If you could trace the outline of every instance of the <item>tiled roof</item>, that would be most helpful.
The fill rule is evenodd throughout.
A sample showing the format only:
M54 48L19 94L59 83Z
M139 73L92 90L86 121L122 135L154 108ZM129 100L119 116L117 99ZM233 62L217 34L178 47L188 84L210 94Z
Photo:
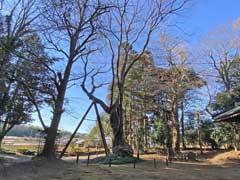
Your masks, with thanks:
M219 114L213 117L214 120L217 121L225 121L230 119L239 117L238 120L239 118L239 122L240 120L240 106L238 106L234 108L225 112Z

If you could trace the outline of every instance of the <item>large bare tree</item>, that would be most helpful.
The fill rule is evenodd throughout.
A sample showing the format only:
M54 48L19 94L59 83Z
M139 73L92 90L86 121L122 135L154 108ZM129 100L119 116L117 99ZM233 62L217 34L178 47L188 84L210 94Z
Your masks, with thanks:
M164 23L170 15L171 16L177 13L183 9L188 1L186 0L167 0L169 1L161 0L142 1L128 0L115 0L117 1L112 1L113 7L104 21L104 31L102 31L102 35L105 39L109 48L109 60L111 67L112 84L110 90L110 102L107 104L94 95L95 89L99 86L94 83L94 77L96 77L96 72L91 76L92 82L92 88L89 90L86 84L88 72L87 70L88 58L86 58L84 62L85 66L85 76L83 80L82 87L83 91L87 94L90 99L96 103L100 104L104 111L110 114L110 121L113 132L113 153L117 156L132 156L133 152L131 147L125 141L123 130L123 107L124 85L126 77L130 70L134 65L142 56L146 50L154 31Z
M203 37L202 42L201 52L204 57L205 62L201 63L208 63L212 71L205 72L204 75L211 76L215 79L222 84L222 87L225 92L229 92L235 85L236 87L234 74L239 63L239 53L240 45L239 41L240 33L239 35L240 29L240 19L238 19L233 22L229 24L223 25L209 32Z
M95 46L90 45L96 40L97 36L98 23L100 16L106 12L108 8L103 1L95 0L51 0L47 2L45 1L42 2L43 6L42 11L44 11L40 29L41 27L43 30L43 36L45 40L47 49L52 53L54 52L60 59L61 68L56 68L57 65L50 67L48 67L52 74L53 84L55 91L52 95L52 105L53 111L50 127L45 129L46 135L46 139L42 154L49 159L53 159L56 158L55 151L55 142L59 125L64 108L65 96L67 88L70 86L71 82L81 78L79 77L73 76L73 67L80 57L89 54L95 50Z

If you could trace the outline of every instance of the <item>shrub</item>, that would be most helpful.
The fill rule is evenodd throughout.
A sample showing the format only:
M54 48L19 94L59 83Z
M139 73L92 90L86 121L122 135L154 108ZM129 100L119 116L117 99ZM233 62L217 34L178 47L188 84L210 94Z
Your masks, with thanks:
M98 158L97 158L95 162L97 163L104 164L109 164L110 159L111 160L111 164L126 164L133 163L134 159L136 163L137 162L140 162L144 160L138 159L135 157L116 157L112 155L107 155L109 156Z
M32 150L24 147L20 148L19 147L16 151L19 153L26 155L34 155L35 153L36 152Z

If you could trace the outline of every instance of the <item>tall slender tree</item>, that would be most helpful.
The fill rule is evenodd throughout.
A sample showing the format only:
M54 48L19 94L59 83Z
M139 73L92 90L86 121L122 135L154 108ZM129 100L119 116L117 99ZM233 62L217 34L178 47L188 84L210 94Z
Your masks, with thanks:
M179 118L179 107L185 96L188 91L199 87L203 86L205 82L195 73L195 71L186 66L189 59L189 56L187 52L184 47L184 43L180 41L175 37L166 34L162 34L161 39L162 57L168 65L168 69L161 69L162 84L161 82L158 90L167 92L168 97L171 107L170 111L171 113L172 137L173 149L179 152L180 148L180 142L181 138ZM184 122L183 118L182 122Z

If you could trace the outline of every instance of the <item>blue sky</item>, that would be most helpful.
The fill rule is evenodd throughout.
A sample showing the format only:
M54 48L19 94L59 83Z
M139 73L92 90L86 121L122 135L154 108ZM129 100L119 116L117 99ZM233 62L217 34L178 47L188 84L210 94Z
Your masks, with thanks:
M194 4L186 14L184 18L184 22L182 26L189 32L187 33L192 33L195 38L201 36L202 34L207 32L223 24L227 24L236 19L240 16L239 8L240 6L240 1L238 0L194 0Z
M181 33L188 38L189 43L195 44L199 38L206 33L221 25L230 23L239 17L240 17L240 13L239 9L240 5L240 0L194 0L193 5L189 8L185 10L184 14L177 18L179 28L177 33L181 35ZM67 97L69 102L65 109L66 111L63 116L60 125L60 129L64 129L66 130L73 131L82 115L89 106L90 102L84 93L81 92L80 87L74 87L67 92ZM84 122L79 132L83 133L87 133L94 126L95 122L95 112L91 111L86 119L92 119ZM106 88L98 91L97 94L100 98L101 96L104 101L107 93ZM45 108L43 114L44 118L49 122L50 114ZM35 125L40 125L39 121L37 120L32 123Z

